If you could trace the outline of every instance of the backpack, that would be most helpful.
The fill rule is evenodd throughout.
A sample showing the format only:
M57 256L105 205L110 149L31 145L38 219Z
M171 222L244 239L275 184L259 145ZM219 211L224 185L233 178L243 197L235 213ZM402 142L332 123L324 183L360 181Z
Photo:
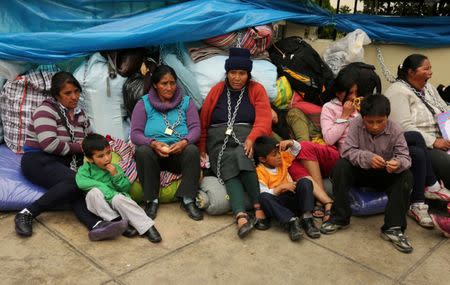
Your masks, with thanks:
M353 72L357 78L356 80L358 88L358 92L360 96L364 96L372 94L376 91L376 93L381 93L382 89L380 77L376 74L375 69L373 65L366 64L362 62L353 62L343 67L340 72L345 71Z
M277 67L279 76L286 76L293 90L303 94L304 100L315 104L321 106L332 99L334 97L330 91L334 76L331 70L321 58L319 54L306 42L302 38L297 36L293 36L281 40L273 44L269 51L270 59Z

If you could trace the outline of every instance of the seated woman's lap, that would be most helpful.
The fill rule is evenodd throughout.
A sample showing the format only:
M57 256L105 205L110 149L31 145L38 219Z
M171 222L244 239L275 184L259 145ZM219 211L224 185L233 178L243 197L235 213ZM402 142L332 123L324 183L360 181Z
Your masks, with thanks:
M334 146L324 145L319 144L308 141L301 141L301 150L289 169L289 172L293 179L296 181L306 176L310 176L309 172L304 166L300 160L313 161L318 162L322 176L325 177L329 177L332 169L340 157L338 150Z

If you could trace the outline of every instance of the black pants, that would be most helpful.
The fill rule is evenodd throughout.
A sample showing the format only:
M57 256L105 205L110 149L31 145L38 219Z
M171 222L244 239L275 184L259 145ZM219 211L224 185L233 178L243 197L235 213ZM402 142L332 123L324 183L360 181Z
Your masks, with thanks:
M65 204L70 203L74 212L79 220L90 229L101 219L90 212L87 208L84 195L77 186L75 180L75 173L69 168L71 157L65 157L57 156L41 152L28 152L23 155L21 162L21 168L25 177L32 182L48 190L47 192L32 204L26 207L35 217L43 212Z
M311 212L314 207L313 184L309 179L303 178L297 182L295 194L289 191L276 196L265 192L260 194L260 202L263 210L267 217L274 218L282 225L286 225L292 217L297 216L296 212L300 214L307 212Z
M349 192L351 187L356 186L369 186L386 192L388 196L388 201L385 211L384 223L382 230L395 226L400 226L402 230L406 229L406 214L409 204L409 197L413 182L412 174L409 170L396 174L390 174L383 170L377 170L373 169L365 170L352 165L348 160L340 158L333 169L332 176L334 202L331 211L331 222L336 224L343 225L349 224L351 215L351 211L349 199Z
M450 156L447 152L437 149L430 149L429 152L433 169L438 179L442 180L444 184L447 189L450 189Z
M429 154L429 151L422 136L419 132L411 131L409 132L405 132L404 134L409 150L412 161L412 164L410 169L413 175L414 179L414 183L413 188L411 194L411 203L419 202L423 202L425 200L424 193L425 186L430 186L434 184L437 180L432 167L431 158Z
M194 145L188 144L182 153L174 155L165 158L159 156L153 149L146 145L137 147L135 155L138 176L143 188L144 196L144 201L151 201L159 197L160 183L160 171L165 170L182 175L181 182L175 195L180 198L185 197L194 199L199 188L200 168L200 158L198 148Z

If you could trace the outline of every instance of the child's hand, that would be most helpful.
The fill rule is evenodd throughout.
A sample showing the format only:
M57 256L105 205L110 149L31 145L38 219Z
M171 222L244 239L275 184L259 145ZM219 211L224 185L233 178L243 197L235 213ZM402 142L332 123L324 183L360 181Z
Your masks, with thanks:
M375 169L384 169L386 166L386 162L382 157L378 155L374 155L371 160L371 167Z
M280 142L279 142L278 146L280 151L284 151L293 146L293 141L291 140L284 140Z
M355 111L355 107L352 101L347 101L343 103L343 108L341 116L342 119L349 119L351 114Z
M288 191L295 192L296 187L295 182L287 182L282 184L277 187L274 188L274 193L277 195Z
M394 173L399 167L399 162L397 160L393 159L392 160L386 161L386 171L389 173Z
M111 176L115 176L117 173L117 169L110 163L111 164L107 164L105 167L108 172L109 172Z

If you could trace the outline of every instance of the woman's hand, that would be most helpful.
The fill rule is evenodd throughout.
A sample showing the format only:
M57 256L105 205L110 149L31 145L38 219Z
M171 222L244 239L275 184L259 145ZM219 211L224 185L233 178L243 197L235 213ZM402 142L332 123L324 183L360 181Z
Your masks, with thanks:
M442 138L437 138L433 144L433 148L438 149L445 151L447 151L450 147L450 143L449 141Z
M170 146L170 153L177 154L181 153L186 147L188 145L188 141L185 139L184 139L180 141L175 143Z
M254 145L253 141L252 141L248 139L246 139L244 143L244 148L245 154L247 157L251 159L253 155L253 143Z
M150 146L159 156L164 157L168 157L170 153L170 147L165 143L154 140L150 144Z
M284 151L293 146L293 140L282 140L284 141L280 141L278 145L280 151Z
M272 124L277 124L278 122L278 116L276 112L272 109L271 110L272 120Z
M352 101L345 101L347 102L343 103L343 108L341 116L341 119L345 119L347 120L349 119L351 114L355 111L355 109L354 105Z

